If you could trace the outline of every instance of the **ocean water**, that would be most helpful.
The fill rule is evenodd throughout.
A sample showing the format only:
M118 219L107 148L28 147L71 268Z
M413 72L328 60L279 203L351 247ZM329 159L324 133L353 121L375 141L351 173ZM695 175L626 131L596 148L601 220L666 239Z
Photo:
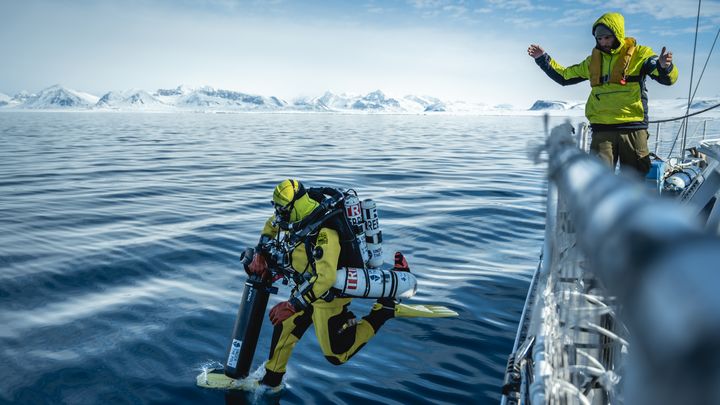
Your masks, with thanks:
M488 404L499 402L503 375L532 272L537 265L544 225L544 168L527 159L528 145L543 139L542 118L396 115L270 114L161 114L0 112L0 403L279 403ZM311 329L296 347L289 364L285 391L274 398L196 388L195 379L203 366L224 360L245 277L238 260L241 250L256 243L264 220L271 214L270 200L274 184L291 176L310 186L324 185L351 188L377 201L387 262L396 250L403 251L419 281L418 294L408 302L446 305L460 313L457 319L393 319L346 365L334 366L326 361ZM272 326L265 320L253 367L258 368L268 353ZM371 301L355 300L351 307L358 317L368 313ZM282 289L267 308L287 298L287 289Z

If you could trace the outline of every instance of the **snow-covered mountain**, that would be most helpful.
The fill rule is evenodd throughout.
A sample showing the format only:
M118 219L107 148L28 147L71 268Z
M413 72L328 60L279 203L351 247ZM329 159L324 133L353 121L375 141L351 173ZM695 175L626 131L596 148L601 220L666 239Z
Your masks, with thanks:
M13 96L11 100L10 105L19 105L24 103L29 99L36 96L35 94L28 93L27 91L23 90Z
M166 97L181 96L189 94L194 90L186 85L181 85L174 89L158 89L154 95L157 97Z
M690 106L691 111L692 110L698 110L707 108L711 107L720 103L720 99L700 99L692 102Z
M333 111L333 109L320 99L326 95L330 94L332 93L326 92L324 96L318 97L301 97L296 99L292 101L290 108L299 111L315 111L324 112Z
M437 112L458 112L462 113L479 109L486 109L484 105L459 102L446 102L435 97L427 96L408 95L403 97L390 97L380 90L377 90L364 95L350 94L345 93L337 94L328 91L319 97L302 98L294 100L290 107L298 110L307 111L363 112L378 113L414 113Z
M179 97L174 104L179 107L195 107L217 109L250 110L268 110L270 111L282 109L288 105L288 103L274 96L268 97L227 90L215 89L211 87L204 87L192 91Z
M442 102L439 102L431 104L425 106L423 112L447 112L448 108L446 104Z
M408 95L403 98L403 100L416 103L420 105L424 108L439 104L443 104L441 100L437 98L429 96L424 96Z
M95 105L99 98L93 95L66 88L60 85L55 85L44 89L40 93L33 95L28 95L24 94L19 97L15 97L19 100L24 98L24 101L17 107L32 109L47 109L70 108L89 108Z
M377 90L355 100L351 106L352 109L365 111L369 110L374 111L402 111L399 101L394 98L388 98L381 90Z
M321 97L298 99L293 102L293 106L297 106L300 110L327 111L388 112L402 112L406 111L397 99L393 98L388 98L381 90L377 90L365 95L335 94L329 91L325 92Z
M333 93L327 90L322 96L298 98L289 103L277 97L257 95L231 90L217 89L210 87L193 88L183 85L169 89L159 89L152 93L142 90L110 91L99 97L55 84L35 94L23 91L12 97L0 93L0 110L26 109L148 111L238 112L248 111L263 112L331 112L354 113L425 114L445 113L451 114L508 115L536 115L548 112L554 115L583 116L585 103L581 101L551 100L536 100L529 109L508 104L491 105L459 101L450 101L424 95L391 96L379 90L364 94ZM650 114L654 117L681 116L688 104L683 99L662 100L650 99ZM691 106L691 112L717 105L720 101L719 97L697 99ZM720 107L707 113L715 116L720 115Z
M128 91L111 91L102 96L99 100L96 105L97 108L123 109L156 109L169 108L169 106L144 90L130 90Z
M406 95L405 97L398 99L401 108L409 112L419 113L428 112L447 112L451 109L447 103L435 97L427 96Z
M181 85L173 89L158 89L153 95L156 99L167 105L176 105L178 100L183 97L192 93L193 89L185 85Z
M344 93L339 95L333 93L327 90L323 95L316 99L318 106L323 107L330 110L338 110L336 109L345 110L350 109L355 99L358 97L353 95L348 95Z
M575 104L566 101L552 100L536 100L529 110L532 111L536 111L559 110L567 110L572 109Z

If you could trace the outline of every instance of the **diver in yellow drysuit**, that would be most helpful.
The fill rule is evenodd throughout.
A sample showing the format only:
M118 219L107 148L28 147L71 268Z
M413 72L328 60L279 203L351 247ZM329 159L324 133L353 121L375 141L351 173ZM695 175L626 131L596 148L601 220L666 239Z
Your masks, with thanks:
M349 265L343 256L341 238L338 227L330 220L322 224L317 233L309 235L310 243L299 243L291 250L290 263L294 270L300 273L312 272L309 285L290 299L274 306L270 312L270 319L274 326L269 358L262 383L275 388L281 383L292 350L311 324L315 325L316 336L327 360L336 366L346 362L370 340L384 323L395 315L395 301L390 298L379 298L369 314L359 320L348 310L351 298L334 298L330 289L335 281L337 269ZM275 188L272 201L276 213L265 222L261 239L274 238L280 230L274 223L276 218L287 223L296 223L310 214L321 204L311 197L300 182L293 180L284 180ZM249 273L267 274L267 263L263 255L256 253L248 269ZM409 271L407 262L399 251L395 257L395 271ZM312 249L308 256L307 247Z

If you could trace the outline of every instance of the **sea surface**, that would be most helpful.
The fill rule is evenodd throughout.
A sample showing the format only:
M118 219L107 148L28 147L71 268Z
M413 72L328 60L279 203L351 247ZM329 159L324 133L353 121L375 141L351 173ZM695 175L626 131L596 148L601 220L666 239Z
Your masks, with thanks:
M537 264L544 228L544 167L528 159L528 147L543 140L543 123L540 117L304 114L169 114L0 112L0 402L29 404L262 403L494 404L500 401L502 378L531 276ZM308 186L331 186L356 189L361 198L372 198L378 204L386 262L397 249L405 254L419 283L417 296L407 302L445 305L460 313L457 319L392 319L349 363L336 367L325 360L312 330L296 346L288 368L285 390L279 395L215 391L195 387L200 369L224 361L245 278L238 257L243 248L256 245L263 222L271 213L270 201L274 185L285 178L298 178ZM271 327L266 319L252 369L259 368L268 355ZM358 299L350 306L359 317L368 313L371 301ZM287 298L288 290L284 287L267 308Z

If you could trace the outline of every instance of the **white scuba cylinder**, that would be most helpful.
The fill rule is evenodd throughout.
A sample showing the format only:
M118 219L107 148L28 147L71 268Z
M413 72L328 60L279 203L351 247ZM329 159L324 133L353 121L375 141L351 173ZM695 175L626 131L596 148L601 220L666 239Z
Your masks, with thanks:
M376 204L372 199L365 199L361 204L364 218L365 228L365 238L369 254L368 267L375 268L380 267L383 263L382 236L382 232L379 226L379 219Z
M417 282L415 276L408 271L398 271L375 269L347 268L339 268L336 274L336 281L332 286L345 296L364 298L375 298L392 297L409 298L415 295L417 286Z
M356 237L362 257L363 263L367 264L369 259L369 255L364 232L364 223L362 214L360 201L356 194L347 194L344 203L345 214L352 228L352 230Z

